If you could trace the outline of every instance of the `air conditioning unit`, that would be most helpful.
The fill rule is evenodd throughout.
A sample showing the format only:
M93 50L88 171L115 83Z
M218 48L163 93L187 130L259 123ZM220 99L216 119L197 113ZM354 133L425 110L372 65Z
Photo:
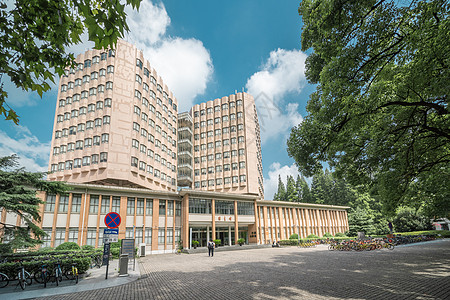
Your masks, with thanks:
M141 243L139 248L140 250L140 257L145 257L146 249L146 245L145 243Z

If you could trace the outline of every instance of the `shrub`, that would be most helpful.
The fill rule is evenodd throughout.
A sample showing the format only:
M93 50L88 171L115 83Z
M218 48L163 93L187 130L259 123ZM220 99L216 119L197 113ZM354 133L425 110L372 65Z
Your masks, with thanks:
M297 246L298 244L298 240L292 239L288 239L290 240L281 240L278 242L280 245L289 246Z
M13 250L10 244L0 244L0 254L13 253Z
M192 243L193 247L198 247L199 243L199 241L195 240L193 240Z
M111 243L110 247L111 249L114 248L120 248L121 246L121 241L119 238L118 242Z
M84 245L80 248L83 250L90 251L95 250L94 246L88 245Z
M290 241L291 239L298 240L298 234L295 233L293 234L289 237Z
M245 239L244 238L240 238L237 240L238 244L244 244L245 243Z
M73 242L65 242L56 247L55 250L78 250L82 249L80 247L77 243Z
M397 214L394 219L393 223L395 231L402 232L418 231L423 230L428 230L432 228L431 223L429 219L419 211L409 207L403 207L398 209Z
M315 239L319 238L317 235L311 234L307 236L307 238L312 239L314 238Z
M217 246L219 246L221 244L221 240L219 239L215 239L214 242L216 245Z
M348 237L344 234L346 233L343 233L339 232L335 234L335 237Z
M119 258L120 254L120 248L110 248L110 252L112 256L113 259L115 259Z
M327 232L323 234L323 237L330 238L334 236L328 232Z

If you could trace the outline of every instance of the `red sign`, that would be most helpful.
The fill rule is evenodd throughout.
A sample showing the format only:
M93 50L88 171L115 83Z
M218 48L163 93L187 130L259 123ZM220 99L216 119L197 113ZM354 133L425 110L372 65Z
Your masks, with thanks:
M116 228L120 225L121 221L121 218L119 214L115 212L109 212L105 217L104 221L106 226L111 229Z

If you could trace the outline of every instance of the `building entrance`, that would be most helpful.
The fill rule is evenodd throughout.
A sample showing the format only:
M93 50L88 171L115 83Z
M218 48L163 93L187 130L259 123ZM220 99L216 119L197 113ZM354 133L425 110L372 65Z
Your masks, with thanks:
M199 242L199 247L206 247L208 238L207 235L207 227L192 227L192 241L196 240L197 241Z

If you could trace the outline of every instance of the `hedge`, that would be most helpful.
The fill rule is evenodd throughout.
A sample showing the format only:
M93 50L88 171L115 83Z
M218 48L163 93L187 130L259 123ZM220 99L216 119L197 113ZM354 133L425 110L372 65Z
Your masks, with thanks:
M33 260L37 258L45 257L45 258L57 256L61 255L64 256L90 257L95 256L102 255L102 249L97 249L95 250L72 250L58 251L54 250L50 251L33 251L21 253L12 253L4 254L0 255L0 260L12 261L19 260L26 261Z
M0 264L0 272L5 273L11 279L16 277L19 268L21 264L23 265L25 270L31 274L31 275L37 272L40 272L42 265L46 264L51 275L55 271L53 270L55 262L60 262L63 272L71 268L72 264L76 262L79 274L84 273L90 268L91 257L69 257L66 255L57 255L49 259L41 259L29 261L17 262L8 262Z

